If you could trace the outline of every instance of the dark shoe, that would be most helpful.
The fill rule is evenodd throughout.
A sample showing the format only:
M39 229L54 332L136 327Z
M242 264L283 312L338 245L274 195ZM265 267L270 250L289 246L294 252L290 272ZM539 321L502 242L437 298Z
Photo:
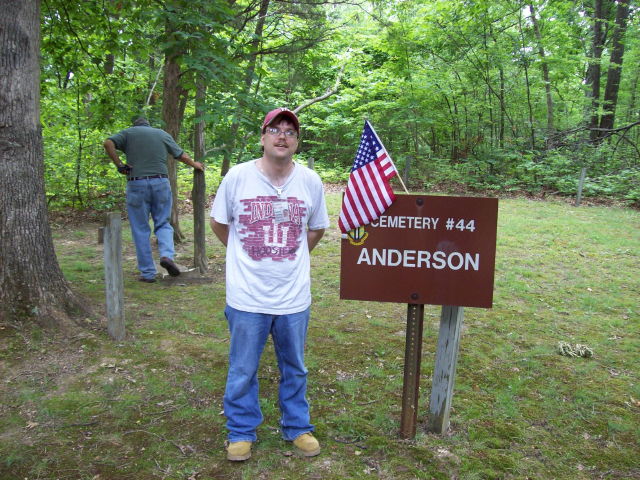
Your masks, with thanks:
M171 259L167 257L162 257L160 261L160 265L168 271L169 275L173 277L178 276L180 275L180 271L177 266L172 259Z
M252 442L248 441L230 442L227 447L227 459L231 461L242 461L246 460L251 457L251 450Z
M156 279L154 278L150 278L142 277L142 276L138 278L138 281L148 283L155 283L156 281Z

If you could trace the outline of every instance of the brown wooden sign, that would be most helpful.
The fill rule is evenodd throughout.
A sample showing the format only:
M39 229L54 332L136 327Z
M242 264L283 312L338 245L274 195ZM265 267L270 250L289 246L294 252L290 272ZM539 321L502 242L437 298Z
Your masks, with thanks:
M493 296L498 200L494 198L460 197L417 195L398 195L395 201L380 218L343 238L341 248L341 272L340 299L380 301L414 304L448 305L491 308Z

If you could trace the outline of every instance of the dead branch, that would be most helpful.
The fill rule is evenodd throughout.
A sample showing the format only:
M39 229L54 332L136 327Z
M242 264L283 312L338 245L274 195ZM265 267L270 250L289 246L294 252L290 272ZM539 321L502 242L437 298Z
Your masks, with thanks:
M333 87L329 89L322 95L305 101L300 105L291 111L297 114L302 110L315 103L322 101L336 93L339 89L345 66L345 64L343 64L337 76ZM218 146L205 150L204 154L206 155L213 152L223 150L229 146L226 143ZM248 132L242 139L243 144L257 132L253 131L254 132Z
M149 94L145 103L145 107L149 107L151 99L153 94L153 92L158 82L161 73L164 67L164 61L163 59L157 73L153 84L150 89Z
M324 100L334 94L337 93L345 67L345 64L343 64L336 78L335 84L332 89L327 90L323 95L317 97L306 101L302 104L294 109L293 112L297 114L299 112L305 108L311 105L320 101Z
M620 135L621 139L617 143L623 140L631 145L638 152L637 145L625 136L634 127L640 125L640 120L632 123L613 129L594 127L589 127L586 125L579 126L568 130L556 132L549 137L548 144L551 148L560 148L580 144L592 144L596 145L615 135ZM569 141L568 139L573 136L582 133L587 133L593 131L600 132L596 140L586 139L581 142Z

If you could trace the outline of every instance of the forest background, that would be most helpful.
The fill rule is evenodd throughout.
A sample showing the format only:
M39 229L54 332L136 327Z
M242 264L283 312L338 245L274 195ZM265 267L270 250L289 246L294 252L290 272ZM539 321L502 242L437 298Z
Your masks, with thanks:
M406 310L398 305L360 306L338 300L339 232L331 228L313 257L315 316L307 365L315 372L311 395L324 454L317 463L296 459L269 426L277 424L277 403L264 402L268 420L253 462L238 470L224 461L220 394L227 350L223 316L223 246L216 241L207 246L214 282L204 288L158 288L137 282L131 240L125 228L123 247L129 336L126 343L105 342L100 313L104 297L101 247L94 243L96 222L77 222L79 209L122 211L125 181L103 153L101 142L142 112L173 135L195 158L207 162L207 193L213 194L223 174L231 165L258 155L259 123L265 112L280 104L297 109L303 125L300 161L315 159L315 167L327 183L346 180L365 117L371 121L414 191L575 195L582 178L585 194L638 206L638 7L623 1L473 2L445 1L383 3L155 1L89 0L72 4L58 0L0 1L0 378L0 478L300 478L408 478L638 478L638 299L637 210L610 207L573 208L562 202L533 202L520 198L501 199L495 306L465 316L464 348L457 369L455 415L450 437L420 433L413 443L396 440ZM172 165L181 207L188 201L192 170ZM588 358L557 355L559 341L587 344L595 353ZM433 354L438 318L429 311L424 353ZM278 375L265 364L262 385L273 400ZM339 193L330 188L327 198L332 217L339 211ZM31 324L61 327L64 338ZM192 245L184 241L176 247L184 254ZM184 227L196 239L196 224Z
M224 1L196 0L110 0L74 2L43 0L41 12L41 120L43 127L46 190L50 208L110 209L124 201L123 180L103 152L102 142L107 136L130 125L133 117L143 114L207 164L207 192L212 195L229 167L259 155L259 123L265 112L279 105L297 109L303 127L298 161L315 160L315 167L325 182L341 182L347 179L365 118L371 121L411 189L422 190L551 193L588 196L611 197L636 206L640 200L640 107L639 103L640 41L637 6L630 1L513 0L419 0L390 2L257 0ZM180 167L172 180L181 199L189 196L192 170Z

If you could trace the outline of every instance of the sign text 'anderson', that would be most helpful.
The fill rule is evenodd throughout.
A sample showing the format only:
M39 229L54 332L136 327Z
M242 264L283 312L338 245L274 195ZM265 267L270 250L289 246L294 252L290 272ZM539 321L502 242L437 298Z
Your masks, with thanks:
M498 201L493 198L429 196L421 195L398 195L394 203L381 217L342 240L341 287L341 298L348 299L401 302L406 303L488 307L492 305Z

